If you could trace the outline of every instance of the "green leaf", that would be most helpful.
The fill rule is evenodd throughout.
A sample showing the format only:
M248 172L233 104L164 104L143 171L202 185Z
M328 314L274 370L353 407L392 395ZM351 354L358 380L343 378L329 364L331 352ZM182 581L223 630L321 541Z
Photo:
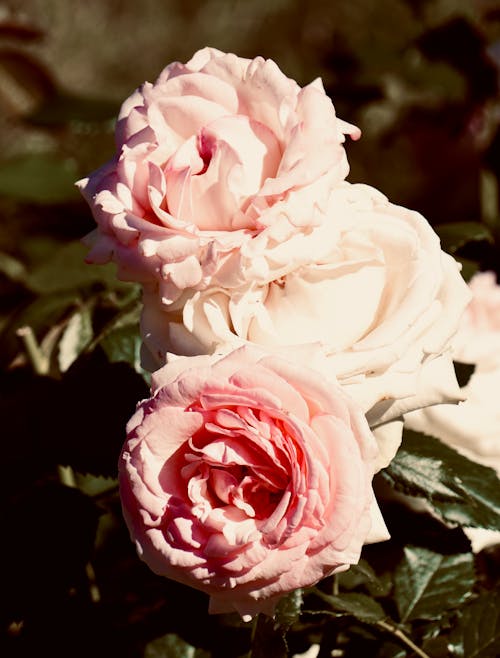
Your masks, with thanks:
M26 282L30 289L39 294L45 294L85 287L96 283L114 288L120 288L131 287L131 284L118 281L116 277L116 267L112 264L101 266L96 266L85 263L85 259L88 249L81 242L72 242L67 245L58 249L52 257L47 259L38 267L29 274Z
M381 471L381 477L395 489L407 494L426 498L433 510L444 520L466 527L479 527L500 530L500 489L498 476L494 470L471 461L437 439L416 432L405 430L402 444L396 456L388 467Z
M97 476L89 474L84 474L76 472L75 475L78 489L83 493L90 497L97 497L109 492L116 491L118 488L118 480L114 478L101 476Z
M101 346L110 362L125 362L132 366L136 372L147 378L147 375L141 365L141 348L142 342L139 329L139 325L142 305L135 299L113 317L89 347L89 352L99 345Z
M61 319L70 308L81 301L74 292L68 291L40 297L28 304L11 317L0 335L0 363L6 365L19 353L21 345L16 331L19 327L30 326L39 337Z
M129 329L132 327L138 328L142 310L142 304L135 294L130 298L128 298L128 303L122 307L108 323L104 327L100 333L93 342L92 349L96 346L108 336L123 329Z
M417 619L438 619L444 611L457 606L464 602L469 596L475 581L473 555L469 553L463 553L452 555L443 555L421 547L406 546L404 550L404 557L397 567L395 573L395 599L401 621L405 622Z
M354 616L361 621L369 623L375 623L388 617L381 605L375 600L369 596L359 593L344 593L340 595L328 595L315 588L314 593L318 595L321 599L330 605L332 611L342 614Z
M169 633L148 643L145 647L143 658L209 658L210 654L200 649L197 649L185 641L180 637L173 633Z
M450 223L434 226L434 229L440 238L442 249L447 252L453 253L466 244L471 242L484 240L493 243L493 236L486 226L478 222L457 222L455 223Z
M142 341L139 332L139 325L135 324L119 328L107 334L100 343L110 362L118 362L123 361L131 365L137 373L142 374L143 370L141 366L140 354Z
M4 162L0 166L0 195L25 202L42 203L52 203L65 202L77 199L78 195L74 184L78 176L76 161L70 158L62 158L52 154L31 154L14 158Z
M455 483L447 478L447 474L443 469L443 465L438 452L431 451L430 454L421 454L427 452L425 443L429 437L421 435L422 446L409 445L409 437L413 438L411 432L405 430L404 441L390 465L381 472L381 476L399 491L408 495L424 497L434 501L455 501L459 502L463 499L455 489Z
M59 342L58 363L61 372L66 371L82 352L85 347L92 338L93 332L90 309L84 306L71 316L67 324Z
M0 272L13 281L19 282L23 282L26 271L24 265L19 260L4 252L0 252Z
M479 597L461 610L456 620L451 633L448 647L451 655L460 658L493 658L500 655L500 590L495 590Z
M387 593L387 587L388 583L384 583L377 575L369 563L365 560L361 559L358 564L353 565L347 570L336 575L341 590L352 590L364 585L368 590L370 594L377 596L382 596Z

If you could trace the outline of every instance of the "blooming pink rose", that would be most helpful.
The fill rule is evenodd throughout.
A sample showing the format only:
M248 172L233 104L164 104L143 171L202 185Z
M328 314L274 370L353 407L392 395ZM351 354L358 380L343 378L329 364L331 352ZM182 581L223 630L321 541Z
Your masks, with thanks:
M298 359L297 345L320 344L325 362L314 365L336 377L366 412L372 429L393 421L399 424L381 436L381 466L387 465L394 455L401 439L402 413L431 404L460 399L450 352L450 342L470 295L455 260L441 250L439 239L427 221L417 213L390 203L380 192L368 186L343 182L331 192L326 221L285 243L263 234L239 250L237 271L247 272L247 283L235 288L213 286L204 291L187 292L172 306L161 305L154 290L145 287L141 330L153 369L164 362L168 353L188 355L210 353L221 347L253 343Z
M464 400L457 405L442 404L417 410L405 416L405 424L411 429L435 436L456 449L470 459L495 469L500 478L500 407L499 402L500 380L500 288L492 271L475 274L469 284L473 297L465 312L454 340L453 355L456 361L474 364L476 368L466 385L461 390ZM500 533L481 529L465 529L476 552L493 543L500 543Z
M500 360L500 287L497 283L496 276L492 271L476 273L470 281L469 286L472 293L472 299L465 312L460 324L459 331L454 341L454 356L457 361L476 364L484 361L488 362Z
M371 483L377 451L376 443L361 411L336 383L322 378L318 373L244 346L223 358L202 356L176 359L153 375L153 397L140 403L127 428L128 435L120 459L120 489L125 518L141 557L155 572L209 593L211 613L237 611L246 618L262 611L271 614L279 597L297 588L310 585L357 562L364 542L389 538L381 517L370 533L374 499Z
M89 260L97 263L115 259L119 276L127 280L154 282L160 298L166 303L176 299L184 288L201 289L217 275L224 280L224 263L239 246L278 223L292 232L321 221L323 206L332 187L347 175L348 167L342 143L346 133L359 138L359 129L338 119L319 79L303 88L283 74L273 61L260 58L249 60L205 47L186 64L174 63L166 67L154 84L145 83L122 106L116 129L117 153L111 161L78 184L93 211L98 226Z

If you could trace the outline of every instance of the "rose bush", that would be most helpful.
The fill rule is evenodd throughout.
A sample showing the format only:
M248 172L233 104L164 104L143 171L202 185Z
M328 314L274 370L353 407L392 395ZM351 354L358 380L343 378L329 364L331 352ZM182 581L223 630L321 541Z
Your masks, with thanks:
M471 278L470 285L473 297L463 317L454 341L453 355L456 361L475 365L475 370L467 383L462 389L464 401L457 405L444 404L419 410L405 416L406 425L411 429L435 436L456 449L470 459L495 469L500 477L500 407L499 402L500 380L500 287L493 272L482 272ZM466 529L476 551L490 544L500 542L500 533L479 529Z
M186 355L210 353L224 345L230 349L239 344L255 343L300 360L299 345L318 344L325 358L314 365L327 374L336 376L367 413L371 426L377 428L382 450L380 466L386 465L395 454L401 435L400 415L415 408L460 399L449 349L449 343L470 296L456 261L441 250L438 237L424 218L417 213L392 204L378 191L368 186L343 182L331 191L326 221L284 241L280 232L262 234L239 249L235 270L247 280L234 288L213 285L205 291L185 292L174 305L166 306L159 301L155 288L144 287L144 307L141 329L151 369L164 362L169 352Z
M98 230L89 240L93 245L88 261L100 263L115 259L121 279L153 283L163 304L174 301L185 288L201 289L214 280L227 286L235 271L227 262L239 247L262 233L280 231L292 235L320 222L331 189L348 174L348 164L342 144L346 133L359 138L360 130L338 119L319 79L303 88L284 75L273 61L260 58L248 60L207 47L197 52L187 64L174 63L166 67L154 84L145 83L122 106L116 129L117 154L110 162L78 183L98 223Z
M358 561L363 543L389 538L376 504L371 486L378 446L360 409L334 381L322 378L317 372L245 346L225 356L178 358L153 374L152 397L140 403L127 428L128 435L120 459L120 490L125 518L140 555L153 571L209 593L211 613L236 610L246 618L262 611L272 614L275 604L285 593L313 583Z

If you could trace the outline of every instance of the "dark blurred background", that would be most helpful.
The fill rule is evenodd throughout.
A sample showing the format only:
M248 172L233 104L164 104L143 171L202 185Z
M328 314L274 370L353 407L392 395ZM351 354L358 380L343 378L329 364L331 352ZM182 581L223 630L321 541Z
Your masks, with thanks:
M466 276L475 268L500 270L500 236L498 216L498 180L500 176L500 0L31 0L12 0L0 3L0 365L0 414L4 464L1 483L0 526L5 532L8 555L1 568L1 625L9 631L3 655L18 658L46 654L53 656L194 656L190 648L173 653L147 643L169 630L216 647L222 631L237 656L242 628L220 628L218 619L206 621L206 598L152 575L137 558L122 522L116 486L116 462L126 423L138 399L148 393L138 365L137 315L126 306L135 293L116 282L113 270L83 265L85 250L77 241L95 226L89 210L73 184L112 156L114 121L122 101L144 80L154 81L164 66L174 60L187 61L197 49L209 45L247 57L268 56L302 86L320 75L340 117L362 128L362 140L347 143L351 182L363 182L379 188L394 202L421 211L439 232L444 246L463 261ZM31 327L50 365L34 373L16 330ZM117 327L113 341L98 333L119 310L128 323ZM77 358L99 334L103 350L87 360ZM77 486L61 477L60 465L74 468Z
M85 0L14 0L0 3L0 190L4 228L0 241L0 249L17 256L33 226L47 237L58 231L73 237L93 226L71 183L108 159L112 152L113 119L121 102L144 80L154 81L164 65L174 60L186 61L198 48L209 45L247 57L261 55L274 59L285 73L303 85L320 75L340 117L361 126L363 139L348 146L352 182L364 182L378 187L393 201L422 211L432 223L477 220L481 209L481 170L500 172L498 83L500 60L500 2L493 0L304 0ZM19 209L22 204L23 221L19 222ZM36 205L35 217L28 211Z

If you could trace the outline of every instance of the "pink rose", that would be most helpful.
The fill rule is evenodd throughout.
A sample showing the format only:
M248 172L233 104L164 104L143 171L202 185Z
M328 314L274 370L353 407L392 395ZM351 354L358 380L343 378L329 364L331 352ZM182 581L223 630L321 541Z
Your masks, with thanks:
M175 300L184 288L201 289L216 276L224 279L224 263L235 249L278 223L292 232L320 222L329 191L348 174L348 166L342 143L346 133L357 139L360 130L336 118L335 111L319 79L303 88L284 75L273 61L260 58L248 60L207 47L197 52L187 64L174 63L166 67L154 84L145 83L122 106L116 129L117 153L112 160L78 184L93 211L98 226L89 260L96 263L115 259L121 279L155 283L158 295L165 304Z
M496 276L492 271L476 273L472 278L469 284L472 295L472 299L461 321L459 331L454 341L454 355L456 360L466 363L475 363L496 361L500 361L500 287L497 283Z
M450 352L451 341L470 296L457 262L441 250L439 239L427 221L418 213L390 203L384 195L369 186L344 182L331 191L326 221L284 243L263 234L239 250L237 271L246 272L247 282L236 289L213 285L205 291L187 292L173 305L161 305L155 292L145 286L141 332L145 343L144 363L153 369L166 361L168 353L188 355L210 353L217 349L251 343L298 359L297 345L320 344L325 362L315 366L336 377L367 414L371 428L385 427L377 432L381 449L380 467L388 465L400 443L403 413L427 405L460 399Z
M296 588L308 586L357 562L364 542L389 538L375 503L371 483L378 448L361 411L335 382L324 379L315 372L244 346L223 358L202 356L176 359L153 375L153 397L140 403L127 428L128 435L120 460L120 488L125 519L142 558L155 572L209 593L211 613L237 611L246 619L261 611L271 614L280 597ZM376 526L370 533L371 517L376 518Z
M461 390L464 400L457 405L442 404L417 410L405 416L405 424L411 429L435 436L456 449L470 459L495 469L500 478L500 408L499 401L500 379L500 288L492 271L475 274L469 285L473 297L462 319L454 341L453 355L456 361L475 364L475 370L467 383ZM481 529L464 529L472 542L474 550L478 551L491 544L500 542L500 533Z

